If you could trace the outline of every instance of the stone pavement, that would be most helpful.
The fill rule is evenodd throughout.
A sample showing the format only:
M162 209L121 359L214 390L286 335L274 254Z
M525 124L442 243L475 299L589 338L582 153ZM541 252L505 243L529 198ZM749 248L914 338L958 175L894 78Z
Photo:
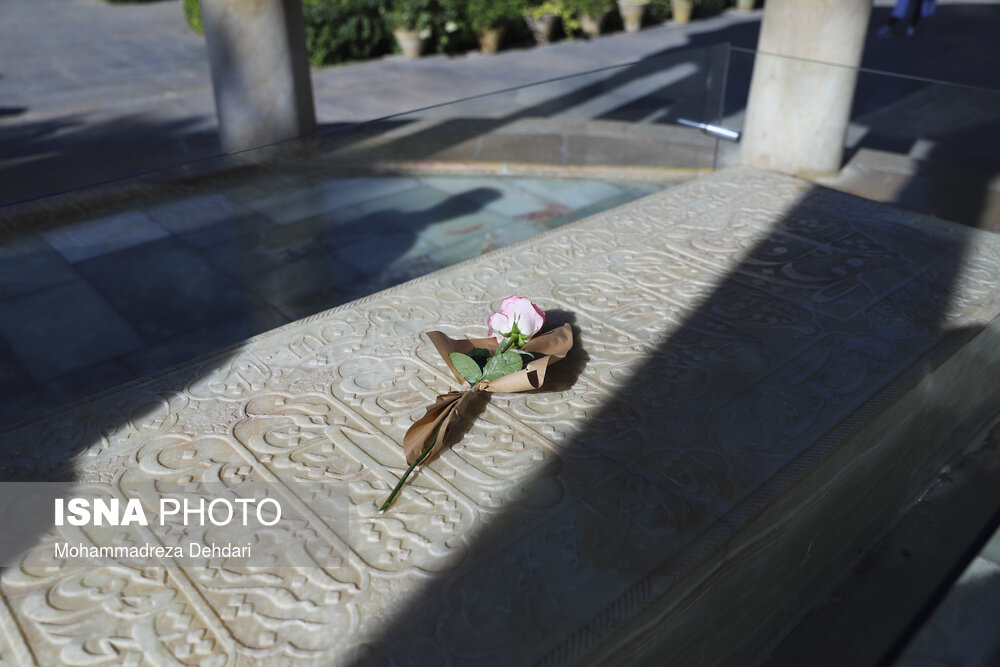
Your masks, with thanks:
M0 8L0 99L4 99L0 115L0 204L69 189L219 153L203 40L186 28L178 2L110 6L98 0L6 0ZM475 54L430 57L410 62L397 56L313 71L313 81L319 122L326 127L375 118L551 78L634 61L682 48L727 43L746 48L755 47L760 12L745 15L733 12L679 26L669 23L631 35L613 34L595 40L558 43L544 47L511 49L491 58ZM946 2L914 39L877 39L873 34L888 12L887 2L876 3L863 66L887 71L1000 90L1000 73L982 64L991 61L992 38L1000 29L996 2ZM947 127L949 116L939 118Z
M0 574L0 656L24 664L495 664L502 653L505 664L633 664L670 658L680 664L746 664L763 641L816 598L994 413L992 388L998 380L1000 237L756 170L738 167L692 181L298 322L3 434L3 479L72 479L87 496L155 499L173 484L207 496L220 485L237 496L264 484L297 518L260 535L252 544L311 563L246 569L237 557L217 556L204 567L172 567L170 561L84 563L54 551L54 544L134 546L167 540L159 527L27 527L30 548ZM402 434L430 401L456 384L421 332L438 328L455 337L482 332L484 312L509 292L535 295L556 323L572 323L577 347L536 393L485 397L453 445L419 471L386 515L376 510L403 469ZM217 539L215 530L191 525L181 535L197 544ZM348 498L347 522L336 522L335 497Z
M9 177L0 179L0 204L218 154L213 100L203 40L186 28L178 2L110 6L98 0L9 0L0 7L0 62L8 63L0 74L0 93L6 109L0 117L0 140L4 145L0 173L17 176L16 188ZM318 123L327 128L391 115L557 77L630 62L676 47L720 41L738 36L752 46L756 16L731 14L692 24L690 28L658 26L636 35L615 34L592 42L579 41L535 49L510 49L493 58L475 54L452 57L436 56L411 62L397 56L313 71ZM71 22L52 19L65 15Z
M96 0L48 1L14 0L0 4L0 126L2 203L89 184L216 153L219 149L203 39L187 29L178 2L112 5Z

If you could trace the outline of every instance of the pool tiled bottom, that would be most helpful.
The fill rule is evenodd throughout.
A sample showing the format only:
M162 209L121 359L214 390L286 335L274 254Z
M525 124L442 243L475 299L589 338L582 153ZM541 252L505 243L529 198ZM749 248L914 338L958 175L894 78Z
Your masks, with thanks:
M240 341L258 333L515 242L661 189L664 185L616 185L607 182L437 176L310 179L274 192L264 183L250 183L208 194L197 194L34 232L7 233L0 245L0 427Z

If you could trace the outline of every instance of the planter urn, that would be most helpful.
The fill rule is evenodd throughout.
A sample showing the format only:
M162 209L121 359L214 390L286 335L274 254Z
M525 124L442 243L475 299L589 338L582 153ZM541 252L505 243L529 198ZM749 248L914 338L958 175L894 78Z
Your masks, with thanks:
M485 54L494 54L498 52L501 44L505 29L502 27L477 31L481 52Z
M686 24L690 22L693 9L693 0L673 0L671 4L672 6L672 16L675 23L682 24Z
M550 44L553 35L556 21L558 17L553 14L546 14L539 17L528 15L524 16L526 22L533 34L537 44L542 45Z
M640 31L648 2L632 2L628 0L618 0L618 7L627 33L635 33Z
M414 59L418 58L423 54L427 40L421 37L419 31L397 28L393 30L394 36L405 58L410 59Z
M591 38L595 38L601 34L603 22L607 15L607 12L603 12L595 17L586 12L582 11L578 13L578 19L584 34Z

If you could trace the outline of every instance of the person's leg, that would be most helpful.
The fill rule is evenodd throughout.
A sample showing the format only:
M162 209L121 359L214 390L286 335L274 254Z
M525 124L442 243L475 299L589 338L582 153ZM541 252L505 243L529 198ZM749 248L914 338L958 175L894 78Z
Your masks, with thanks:
M877 32L878 37L887 37L891 36L894 27L898 22L902 18L906 15L908 4L908 0L896 0L896 3L886 22Z
M913 37L915 34L915 30L922 14L922 10L923 0L912 0L909 9L908 26L907 24L906 33L908 37Z

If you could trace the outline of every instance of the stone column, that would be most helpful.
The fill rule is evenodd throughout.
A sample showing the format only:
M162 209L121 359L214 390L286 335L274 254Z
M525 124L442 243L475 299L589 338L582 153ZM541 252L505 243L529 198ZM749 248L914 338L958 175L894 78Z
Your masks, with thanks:
M201 0L201 4L222 146L227 153L264 145L314 132L316 125L308 58L305 45L304 23L301 0Z
M742 140L742 162L753 166L803 177L835 174L841 166L848 122L871 9L871 0L766 0Z

